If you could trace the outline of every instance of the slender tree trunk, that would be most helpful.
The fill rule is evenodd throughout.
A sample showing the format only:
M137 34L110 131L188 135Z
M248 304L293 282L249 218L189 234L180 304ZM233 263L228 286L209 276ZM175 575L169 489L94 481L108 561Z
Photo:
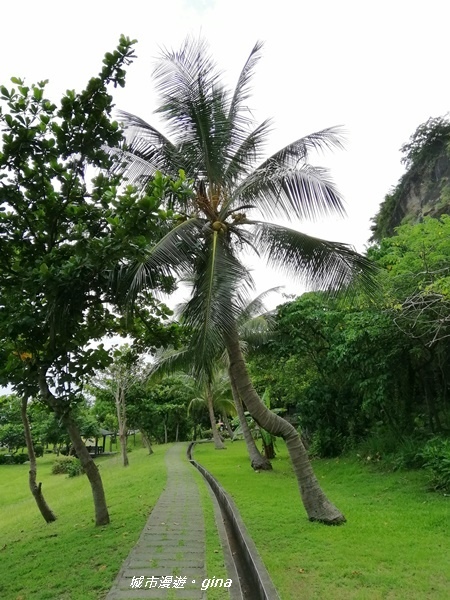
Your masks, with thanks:
M244 438L251 463L251 467L255 470L271 470L272 466L269 460L259 452L248 425L244 410L244 407L236 387L233 376L230 369L230 379L233 398L240 422Z
M164 423L164 443L167 444L168 442L168 433L167 424L165 420Z
M345 517L328 499L322 490L312 468L310 461L299 434L292 425L284 419L270 411L260 399L251 382L240 347L237 330L235 329L226 340L227 349L230 361L230 371L235 383L238 394L244 401L247 408L252 416L259 425L274 435L282 437L285 441L297 480L302 501L308 516L309 520L322 522L326 524L340 524L345 522Z
M225 446L220 436L218 431L214 413L212 392L208 384L206 391L206 396L209 416L211 425L214 444L216 449L225 449Z
M179 430L179 424L177 421L176 428L175 442L178 442Z
M27 397L22 398L21 415L24 428L26 443L30 461L29 480L29 484L30 490L45 521L48 523L55 521L56 517L46 502L42 492L42 483L36 484L37 469L36 458L27 413Z
M150 438L145 431L141 429L140 431L141 431L142 438L145 445L148 449L149 453L149 455L153 454L153 451L151 443Z
M262 434L261 437L264 454L264 456L268 459L274 459L275 457L275 450L273 440L273 439L267 443Z
M222 415L222 419L229 436L232 441L233 435L233 431L230 424L227 414L224 412Z
M85 471L91 486L94 504L95 514L95 522L96 526L108 525L110 521L102 480L98 468L91 457L83 441L77 425L70 413L70 408L66 406L53 395L48 386L46 378L46 373L43 368L39 374L39 385L42 398L61 420L67 431L77 455Z
M125 467L129 466L129 462L127 450L127 427L126 412L125 391L123 386L118 381L117 388L115 397L116 403L116 408L118 420L119 432L119 437L121 445L121 451L122 455L123 465Z

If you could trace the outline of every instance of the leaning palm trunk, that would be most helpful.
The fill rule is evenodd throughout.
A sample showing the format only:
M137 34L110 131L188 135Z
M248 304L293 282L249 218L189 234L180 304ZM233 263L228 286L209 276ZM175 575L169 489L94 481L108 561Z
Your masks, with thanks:
M230 371L239 395L243 399L248 410L257 423L272 434L282 437L285 441L297 480L303 504L310 521L318 521L327 524L339 524L345 522L345 517L327 498L322 490L314 473L307 454L299 434L291 424L268 409L260 399L251 382L240 347L237 331L235 330L227 337L226 342L230 363Z
M27 412L27 399L25 396L22 400L21 411L22 423L23 421L26 444L30 462L29 479L29 484L30 490L45 521L48 523L55 521L56 517L55 515L48 505L42 493L42 483L36 484L36 478L37 472L36 459Z
M215 449L225 449L225 446L220 436L218 431L214 413L212 392L208 384L206 391L206 396L212 432Z
M229 373L233 398L242 430L247 449L251 463L251 467L255 470L271 470L272 466L269 460L260 453L256 445L247 422L242 402L238 392L236 386L233 376L230 369Z
M43 370L39 375L39 385L41 394L43 399L49 407L53 409L56 415L60 418L68 433L76 453L87 476L91 487L93 497L95 513L95 522L96 526L108 525L110 521L102 480L98 468L91 457L82 439L78 426L67 409L53 394L50 390L47 383L45 373Z

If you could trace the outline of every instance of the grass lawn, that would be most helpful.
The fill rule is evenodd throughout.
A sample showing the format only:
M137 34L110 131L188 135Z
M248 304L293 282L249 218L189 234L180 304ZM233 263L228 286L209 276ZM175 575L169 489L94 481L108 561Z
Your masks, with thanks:
M303 509L284 445L278 441L278 457L273 461L274 472L252 472L243 442L228 443L226 451L215 451L210 443L195 446L194 458L208 469L233 497L279 592L282 600L394 600L448 600L450 596L450 498L426 491L425 477L422 472L381 473L373 471L352 459L319 460L314 462L315 472L328 496L346 515L348 522L341 527L329 527L309 522Z
M134 450L130 455L130 466L125 469L120 465L120 454L97 459L101 471L112 523L105 527L95 527L93 504L89 483L85 476L69 478L65 475L51 475L50 470L55 457L48 454L38 460L38 481L42 481L45 498L57 516L57 522L46 524L40 514L28 488L28 465L0 465L0 600L97 600L105 596L123 561L138 538L145 523L165 484L166 472L164 461L165 447L155 446L155 454L150 457L145 449Z

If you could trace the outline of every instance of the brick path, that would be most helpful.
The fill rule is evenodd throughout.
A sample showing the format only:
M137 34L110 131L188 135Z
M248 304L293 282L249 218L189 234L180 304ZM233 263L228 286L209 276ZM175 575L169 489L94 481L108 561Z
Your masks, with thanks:
M205 570L205 531L202 505L197 483L194 477L195 470L185 458L186 444L175 444L166 452L167 480L166 487L154 508L137 543L125 561L106 599L111 600L171 599L180 600L185 599L204 600L207 593L201 590L201 583L207 576ZM143 579L141 587L130 587L134 577ZM172 577L166 588L159 587L166 576ZM175 587L176 583L184 587ZM186 578L184 585L181 578ZM149 587L153 583L157 587Z

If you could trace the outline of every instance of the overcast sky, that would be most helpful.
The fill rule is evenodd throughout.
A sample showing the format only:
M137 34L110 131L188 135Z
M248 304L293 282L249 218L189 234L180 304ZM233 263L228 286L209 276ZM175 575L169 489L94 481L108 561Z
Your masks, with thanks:
M136 50L138 58L128 70L127 87L115 94L116 106L156 123L152 113L155 106L151 76L153 61L161 46L177 49L187 34L204 35L226 76L232 85L256 40L265 41L263 56L257 68L251 105L257 122L272 116L275 126L269 150L273 151L306 134L334 125L343 125L347 132L346 151L317 157L313 162L330 168L334 180L344 196L348 215L346 219L302 225L302 229L315 235L352 244L362 252L370 235L370 222L385 195L402 174L400 147L422 122L433 116L446 115L450 104L449 51L448 32L450 5L449 0L382 0L374 1L340 0L157 0L119 2L112 0L80 0L76 2L23 0L19 3L3 2L0 15L0 83L7 84L11 76L25 77L28 82L50 79L49 96L56 101L67 88L81 89L90 77L99 73L104 53L114 49L121 33L138 40Z

